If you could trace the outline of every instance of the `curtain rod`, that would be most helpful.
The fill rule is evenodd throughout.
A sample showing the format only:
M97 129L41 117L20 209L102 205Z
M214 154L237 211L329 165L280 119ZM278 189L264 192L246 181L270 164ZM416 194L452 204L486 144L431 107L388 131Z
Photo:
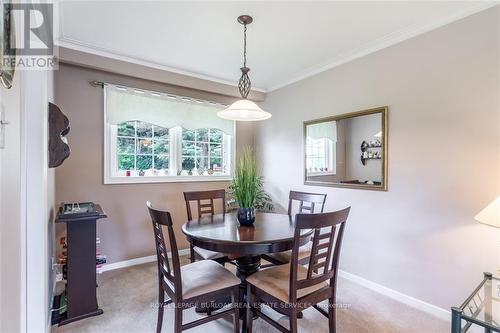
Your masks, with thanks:
M89 82L90 85L96 87L102 87L107 84L107 83L100 81L94 80Z
M188 99L194 101L206 102L210 104L214 104L219 105L226 107L227 105L228 104L207 100L199 99L187 96L178 95L165 92L160 92L147 89L132 87L125 85L118 84L105 82L101 81L93 80L94 81L89 81L89 84L94 87L98 87L102 88L107 85L111 85L135 90L144 91L148 91L154 93L158 93L158 94L162 93L168 96L175 96L179 98L184 100Z

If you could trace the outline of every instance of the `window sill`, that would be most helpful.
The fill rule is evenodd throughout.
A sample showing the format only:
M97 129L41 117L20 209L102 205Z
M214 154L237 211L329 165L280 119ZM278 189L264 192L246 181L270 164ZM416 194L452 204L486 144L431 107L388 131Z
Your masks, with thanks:
M112 184L132 184L155 183L166 183L189 182L206 182L227 181L231 181L233 178L230 176L135 176L121 177L107 177L103 180L105 185Z
M336 175L336 172L330 171L326 171L328 172L306 172L307 176L321 176Z

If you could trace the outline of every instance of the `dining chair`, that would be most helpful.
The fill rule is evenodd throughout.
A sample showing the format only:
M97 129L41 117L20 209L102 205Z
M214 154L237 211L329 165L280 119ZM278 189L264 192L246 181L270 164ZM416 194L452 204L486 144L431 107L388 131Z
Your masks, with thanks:
M158 312L156 333L161 333L163 319L164 307L169 304L173 304L175 313L174 320L174 332L177 333L214 320L228 316L234 316L234 332L239 333L239 290L240 280L229 271L219 264L209 259L188 264L181 267L179 255L170 213L154 209L149 201L146 204L150 214L153 227L157 258L159 295L158 296ZM229 295L231 296L232 308L221 311L215 312L203 318L183 324L183 310L194 306L198 303L210 303ZM162 227L166 227L166 237L170 245L171 259L169 259ZM169 295L169 300L165 301L165 294Z
M184 192L184 197L187 211L188 221L191 221L193 218L191 202L197 201L197 213L198 219L204 215L215 215L214 200L220 199L222 202L222 213L226 213L225 189L219 190L197 191ZM223 264L226 262L230 261L228 257L221 253L212 251L197 247L194 247L190 242L190 259L193 263L196 259L209 260L214 260Z
M247 286L247 311L246 315L247 327L247 332L252 333L252 322L254 314L263 319L280 331L297 333L297 317L300 312L312 306L329 319L329 333L336 333L336 286L340 251L346 222L351 207L336 212L313 214L297 214L291 263L284 265L276 266L253 274L246 278ZM311 254L306 267L299 264L299 248L301 233L313 229ZM260 306L254 306L254 302L263 303L288 316L290 325L289 330L260 311ZM317 304L328 299L328 312Z
M290 191L289 196L288 209L287 211L289 216L292 216L294 204L298 202L298 213L323 213L327 195L326 194L310 193L294 191ZM286 251L263 255L262 258L274 265L282 265L290 262L292 251ZM310 254L311 248L311 244L310 242L300 248L299 253L299 262L305 263Z

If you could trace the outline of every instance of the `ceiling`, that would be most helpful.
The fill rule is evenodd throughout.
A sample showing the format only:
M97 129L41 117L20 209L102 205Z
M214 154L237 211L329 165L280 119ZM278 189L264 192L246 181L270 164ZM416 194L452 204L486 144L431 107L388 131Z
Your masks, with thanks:
M254 87L263 91L270 91L451 22L492 6L491 2L456 1L362 2L303 1L299 2L269 1L200 2L92 1L64 1L60 4L59 45L79 50L224 83L235 84L240 76L239 68L242 64L242 26L235 21L240 14L248 14L254 16L254 22L248 26L248 65L251 69L250 76Z

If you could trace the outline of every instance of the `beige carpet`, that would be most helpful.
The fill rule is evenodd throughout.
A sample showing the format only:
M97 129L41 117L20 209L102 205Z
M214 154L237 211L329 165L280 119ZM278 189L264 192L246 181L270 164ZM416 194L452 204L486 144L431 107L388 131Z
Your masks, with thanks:
M86 319L60 327L53 326L53 332L59 333L108 332L155 332L157 311L154 304L157 300L157 275L156 266L152 263L106 272L99 276L98 301L100 306L104 311L103 315ZM404 305L344 279L338 279L338 303L340 307L338 313L337 332L368 333L402 332L407 333L425 333L450 332L448 323ZM304 318L298 321L299 332L308 332L313 333L328 332L328 320L312 308L304 311ZM219 333L232 332L232 322L222 319L192 329L187 332ZM163 331L167 333L173 332L173 310L166 309L164 314ZM254 332L280 332L261 319L257 319L254 323ZM184 322L201 317L191 309L185 311ZM283 326L288 326L287 317L281 317L274 312L270 312L273 318L278 319Z

